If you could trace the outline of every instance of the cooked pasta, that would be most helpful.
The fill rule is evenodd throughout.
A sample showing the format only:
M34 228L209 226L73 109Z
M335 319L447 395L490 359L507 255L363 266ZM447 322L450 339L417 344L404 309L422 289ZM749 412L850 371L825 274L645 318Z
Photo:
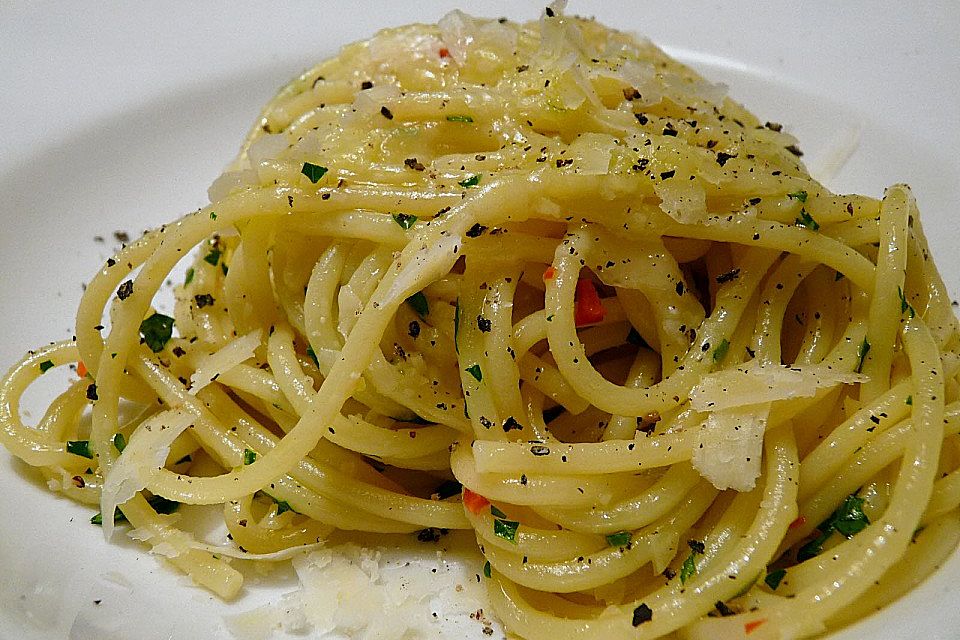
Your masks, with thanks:
M922 580L960 541L960 418L957 321L930 255L910 189L896 184L880 198L832 193L807 173L797 141L776 124L759 120L713 84L643 40L564 13L558 1L534 23L476 19L455 11L435 25L400 26L349 46L284 87L267 105L230 168L210 187L210 205L147 233L109 259L88 285L77 313L76 340L36 349L12 367L0 386L0 439L13 454L40 470L54 490L96 507L106 538L128 521L131 535L220 597L233 598L243 587L234 559L282 559L323 543L333 529L406 535L472 528L487 562L482 571L495 612L509 631L529 640L564 638L798 638L821 634L875 610ZM79 363L82 371L34 427L23 424L18 405L25 390L51 367ZM176 526L177 503L220 508L233 545L210 544ZM171 317L154 310L155 297L186 256L193 255Z

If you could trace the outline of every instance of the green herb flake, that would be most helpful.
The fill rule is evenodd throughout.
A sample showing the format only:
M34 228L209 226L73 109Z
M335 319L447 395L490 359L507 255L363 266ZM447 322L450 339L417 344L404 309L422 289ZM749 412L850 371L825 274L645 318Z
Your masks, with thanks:
M476 186L480 183L481 178L480 174L476 174L462 181L457 182L461 187L468 188Z
M468 123L473 123L474 119L468 115L446 115L446 120L451 122Z
M804 204L807 200L808 195L805 190L800 190L793 193L788 193L787 196L788 198L796 200Z
M908 303L904 293L902 287L898 286L898 294L900 299L901 305L901 314L909 310L909 317L914 319L915 315L915 311L913 307Z
M865 360L871 348L870 344L865 337L862 342L858 347L857 352L858 360L858 364L856 368L856 373L862 373Z
M481 382L483 378L482 370L479 364L474 364L464 370L470 374L477 380L475 381Z
M606 535L606 541L610 547L624 547L630 543L632 538L632 533L625 531L624 531Z
M213 248L209 253L204 256L203 260L213 266L216 266L219 262L222 253L219 249Z
M41 375L42 374L54 367L54 363L50 360L46 360L38 364Z
M190 284L194 278L195 274L195 271L193 267L187 269L185 276L184 287Z
M215 220L217 219L217 215L215 212L211 211L209 215L209 216L211 220Z
M871 523L862 509L864 499L852 494L845 498L843 503L832 513L830 517L818 526L819 535L802 546L798 551L797 560L802 562L817 555L822 551L823 545L835 531L848 538L860 532Z
M908 396L905 401L906 405L911 406L913 405L913 399L912 395L908 395Z
M243 462L244 466L252 464L256 461L257 457L257 453L249 448L245 448L243 456Z
M409 230L418 219L416 215L401 213L399 213L392 216L395 222L404 230Z
M414 294L406 299L407 304L424 319L429 313L429 303L422 291Z
M148 497L147 502L156 513L167 515L174 513L179 508L180 503L170 500L158 495ZM121 524L127 522L127 519L118 506L114 511L113 519L115 524ZM90 519L91 524L98 525L102 525L103 521L102 513L98 513Z
M306 350L306 354L310 357L314 364L319 368L319 361L317 356L312 346L307 346Z
M726 355L729 349L730 344L728 340L724 337L718 345L714 350L712 354L712 359L714 363L718 363L722 361Z
M162 351L171 337L174 324L174 318L156 312L155 314L143 320L140 326L140 333L148 347L155 353Z
M691 551L690 555L685 559L681 567L680 575L681 584L683 584L697 572L695 560L696 553L695 551Z
M801 208L800 217L795 219L795 225L805 227L813 231L819 230L820 226L818 222L804 209Z
M315 185L327 172L329 170L325 167L306 162L302 165L301 173L304 175Z
M489 561L486 561L483 567L483 575L487 578L491 578L491 565Z
M507 518L506 514L501 510L494 505L492 503L490 506L490 512L494 517L503 519Z
M295 511L290 505L287 501L274 499L277 505L277 515L280 515L288 511Z
M786 570L781 568L767 574L764 581L770 589L775 591L778 587L786 574Z
M187 454L175 462L174 461L174 466L178 465L192 462L192 456L189 454Z
M77 441L67 441L66 446L66 450L70 453L90 459L92 459L93 455L90 449L89 442L88 440L79 440Z
M519 522L506 520L498 518L494 520L493 527L495 535L508 541L516 544L516 533L519 526Z
M115 435L113 439L113 443L118 452L122 453L124 450L127 444L126 440L123 434L118 432Z

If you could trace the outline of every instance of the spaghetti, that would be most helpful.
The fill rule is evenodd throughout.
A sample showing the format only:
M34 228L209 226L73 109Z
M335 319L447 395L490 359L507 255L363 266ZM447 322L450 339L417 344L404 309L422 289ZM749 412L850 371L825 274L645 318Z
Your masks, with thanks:
M922 580L960 541L958 329L908 187L896 184L882 198L833 194L806 173L796 141L775 124L760 121L714 86L645 41L563 13L557 2L535 23L480 20L455 11L437 25L400 27L347 47L289 84L267 105L233 165L210 187L211 205L148 233L109 259L87 288L77 315L77 339L33 351L11 369L0 387L0 440L68 497L96 506L108 539L118 522L199 584L228 599L243 587L232 558L279 559L321 543L333 529L405 534L426 530L473 529L488 563L483 571L494 607L508 629L525 638L655 638L677 632L688 638L796 638L834 629L882 605ZM18 408L23 391L49 368L77 362L87 371L53 402L36 428L23 425ZM177 528L170 511L178 504L219 505L235 546L210 545ZM193 249L195 255L170 318L150 306L170 271Z

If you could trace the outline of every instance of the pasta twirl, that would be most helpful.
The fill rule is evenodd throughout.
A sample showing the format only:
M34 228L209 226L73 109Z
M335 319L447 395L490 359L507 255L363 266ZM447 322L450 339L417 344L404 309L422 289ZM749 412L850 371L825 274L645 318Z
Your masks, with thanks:
M565 13L557 2L535 23L477 19L455 11L436 24L399 27L351 45L288 84L266 107L231 166L210 188L211 205L145 234L108 261L88 286L77 314L77 340L32 351L9 371L0 386L0 440L65 495L102 508L97 518L108 538L125 519L133 536L224 599L243 589L233 558L276 560L319 545L334 529L408 535L427 529L472 529L488 562L482 572L497 616L523 638L796 638L816 635L852 621L917 584L956 544L960 481L957 324L927 246L914 200L907 185L892 185L881 199L832 193L807 174L797 141L774 123L762 122L707 81L645 41ZM18 407L24 390L49 368L77 362L88 372L54 400L36 428L23 424ZM181 503L219 507L235 547L211 545L178 528L169 512ZM171 317L153 310L154 297L179 260L195 252Z

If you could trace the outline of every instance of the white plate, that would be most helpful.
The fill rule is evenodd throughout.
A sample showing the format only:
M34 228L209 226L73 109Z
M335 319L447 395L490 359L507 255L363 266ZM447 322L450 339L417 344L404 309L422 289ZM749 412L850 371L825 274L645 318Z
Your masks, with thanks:
M6 302L0 321L0 366L6 367L30 347L69 337L81 285L111 252L115 229L137 234L205 203L205 189L234 152L248 125L277 86L346 42L370 35L376 28L418 20L434 21L455 3L437 2L428 8L354 0L349 3L273 3L269 11L247 3L98 5L33 2L0 7L0 234L0 298ZM782 122L799 137L813 171L821 169L832 189L880 195L886 185L903 180L914 186L935 257L953 294L960 290L959 226L955 221L960 170L960 125L955 110L960 80L960 5L858 2L803 2L803 9L722 2L703 10L694 2L601 3L576 1L571 10L644 34L731 87L731 93L763 118ZM40 481L4 452L0 456L4 490L0 495L0 634L5 638L63 638L127 638L227 638L220 616L277 599L296 584L289 571L256 580L242 601L224 606L129 544L104 545L99 529L88 524L90 511L48 493ZM960 580L960 558L954 557L942 570L907 597L835 638L956 638L960 622L955 586ZM533 19L541 5L489 0L466 8L492 16ZM464 615L449 613L446 627L431 627L431 636L486 637ZM854 153L836 176L830 169L850 149ZM409 571L430 571L432 556ZM443 579L456 583L459 569L454 566ZM41 407L37 394L27 408Z

